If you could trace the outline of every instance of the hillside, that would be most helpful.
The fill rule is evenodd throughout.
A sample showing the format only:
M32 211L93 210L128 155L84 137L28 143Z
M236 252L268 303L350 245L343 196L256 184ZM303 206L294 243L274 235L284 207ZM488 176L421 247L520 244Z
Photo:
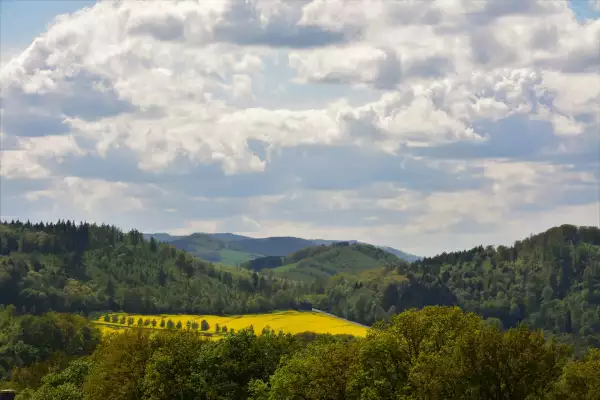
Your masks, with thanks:
M87 313L99 310L121 310L145 313L168 312L217 313L245 313L294 308L301 289L282 281L244 271L216 266L194 257L168 244L158 242L153 239L146 241L140 232L135 230L125 233L111 226L60 221L56 224L0 223L0 304L14 304L20 312L40 313L49 310L79 312Z
M347 241L314 239L306 239L294 237L282 237L252 238L230 233L217 233L213 234L197 233L185 236L174 236L164 233L143 234L148 241L152 236L159 241L167 242L179 249L189 252L206 261L231 265L239 265L253 259L270 256L277 256L282 257L307 247L324 245L328 246L335 243L366 244L353 240ZM419 259L418 257L390 247L376 246L409 262Z
M583 347L600 345L600 229L596 227L580 227L564 225L516 242L513 246L479 246L467 251L446 253L409 264L400 264L394 268L383 269L377 278L361 275L346 275L331 278L322 295L311 295L310 300L315 307L326 310L349 319L369 324L412 306L419 307L429 304L455 304L465 310L474 312L504 328L513 327L521 323L558 335L563 340L572 341ZM389 284L381 283L389 273L405 276L407 280Z
M377 247L370 245L355 243L342 242L333 244L308 247L291 253L284 257L272 256L260 258L246 262L242 266L250 270L261 271L270 270L278 276L298 281L311 282L323 280L340 273L357 273L364 270L377 268L386 265L395 265L401 262L396 256Z

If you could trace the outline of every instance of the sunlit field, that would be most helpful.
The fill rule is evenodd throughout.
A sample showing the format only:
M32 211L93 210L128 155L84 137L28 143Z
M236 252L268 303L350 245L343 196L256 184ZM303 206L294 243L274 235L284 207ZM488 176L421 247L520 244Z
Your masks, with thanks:
M253 325L255 333L260 334L265 327L269 327L276 332L281 331L294 334L308 331L317 333L346 334L361 337L366 336L367 328L339 318L316 312L286 311L262 314L239 315L227 316L203 315L170 315L166 314L158 315L125 314L117 313L109 315L110 321L106 323L104 315L93 321L104 334L108 334L131 328L139 327L138 322L141 317L143 322L141 327L147 329L169 329L169 320L173 324L171 329L177 329L177 323L181 324L179 329L194 329L216 338L224 336L224 327L229 332L232 328L236 331ZM203 320L208 323L208 329L202 329L201 325ZM128 325L128 319L133 317L133 323ZM113 316L118 318L117 323L113 322ZM125 324L120 323L125 316Z

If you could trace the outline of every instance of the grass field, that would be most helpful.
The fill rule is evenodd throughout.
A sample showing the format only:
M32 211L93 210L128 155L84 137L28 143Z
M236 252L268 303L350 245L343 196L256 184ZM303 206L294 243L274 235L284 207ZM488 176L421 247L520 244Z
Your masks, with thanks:
M362 337L366 336L367 328L343 319L320 313L307 311L303 312L297 311L285 311L272 313L228 316L202 315L150 315L128 314L115 314L119 316L133 317L135 321L133 327L137 327L138 318L157 320L156 328L148 327L146 329L166 329L160 327L160 321L164 319L166 323L170 319L175 325L179 321L185 329L188 321L199 323L205 319L211 327L204 332L217 337L222 336L222 332L216 335L215 328L217 324L221 327L225 326L229 329L233 328L237 331L252 325L256 333L260 334L263 328L268 326L277 332L281 330L285 332L294 334L308 331L317 333L346 334ZM94 321L103 333L117 332L124 329L131 329L127 326L117 323L105 322L101 316L98 320Z
M221 249L219 252L221 259L221 263L231 265L239 265L245 262L261 256L262 255L258 255L240 251L229 249Z

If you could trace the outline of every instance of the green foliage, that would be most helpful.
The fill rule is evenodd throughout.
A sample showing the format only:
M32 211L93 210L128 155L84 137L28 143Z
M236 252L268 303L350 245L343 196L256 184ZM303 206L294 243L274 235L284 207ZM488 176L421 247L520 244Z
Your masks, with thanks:
M130 313L155 314L159 313L228 314L254 313L301 307L296 300L307 290L297 285L270 277L260 277L260 286L255 285L252 275L248 271L227 269L199 260L168 244L146 241L141 233L135 230L125 233L112 226L62 221L52 224L14 222L0 222L0 304L14 304L20 312L37 313L54 310L87 314L94 311L121 310ZM111 322L118 323L118 315L112 315Z
M86 400L103 400L107 399L118 400L140 399L144 398L143 384L146 366L155 348L155 344L151 341L149 330L127 330L122 333L109 336L98 348L92 357L93 365L83 387Z
M31 390L22 392L17 396L17 400L83 400L83 394L82 387L92 365L90 360L86 358L79 358L71 362L65 369L47 374L42 381L42 386L35 391Z
M351 244L343 242L325 246L314 246L301 249L284 257L265 257L247 262L243 266L249 269L258 270L272 269L279 276L310 283L326 279L331 276L342 273L358 273L362 271L389 265L395 265L403 262L394 255L375 246L364 244Z
M171 399L336 400L446 400L549 400L570 399L597 400L600 387L600 351L594 348L581 361L572 357L570 347L545 338L542 333L522 326L502 332L474 313L466 313L455 307L435 307L412 309L375 324L365 339L308 333L294 336L265 329L262 335L256 335L251 328L230 333L218 341L204 339L202 333L188 329L168 331L130 330L107 338L91 356L73 360L66 367L50 369L39 385L21 391L19 399L138 399L161 400Z
M354 273L341 274L316 282L307 298L314 307L368 325L409 308L431 305L457 305L465 310L477 313L496 326L506 329L525 323L534 328L543 330L549 335L555 335L558 340L574 343L578 354L583 353L588 346L600 347L600 229L593 227L579 227L565 225L517 242L512 246L486 247L480 246L467 251L447 253L408 264L402 262L382 268Z
M170 319L168 320L166 325L167 329L174 329L175 326L173 322Z
M178 321L176 325L176 329L181 329L182 327L182 325L181 321Z
M9 378L13 368L19 369L51 359L57 353L61 353L67 356L85 355L91 353L99 342L101 333L95 328L91 327L85 318L74 315L56 313L52 312L39 316L28 315L20 316L13 316L14 310L10 307L0 312L0 378ZM24 371L17 371L22 375Z
M292 356L283 360L281 365L270 378L270 389L268 399L274 400L283 399L294 399L300 395L307 399L345 399L347 383L351 372L351 366L357 356L358 343L346 343L339 341L332 342L318 342L308 346L305 350L296 353Z
M210 327L209 323L205 320L203 319L200 324L200 329L203 331L207 331L211 328Z
M600 349L591 349L582 361L571 361L565 367L561 378L556 384L556 391L552 399L577 400L593 400L597 399L600 392Z

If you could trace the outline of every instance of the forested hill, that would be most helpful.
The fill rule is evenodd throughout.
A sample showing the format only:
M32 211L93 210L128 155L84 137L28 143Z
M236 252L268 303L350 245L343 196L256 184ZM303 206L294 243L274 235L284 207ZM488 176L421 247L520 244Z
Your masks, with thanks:
M247 269L259 271L271 271L277 275L285 278L307 282L313 282L317 280L323 280L340 273L357 273L364 270L378 268L384 266L394 266L404 262L394 255L375 246L357 243L340 242L329 245L311 246L291 253L284 257L273 256L260 258L246 262L242 266Z
M593 227L580 227L564 225L517 242L512 246L481 246L465 251L446 253L409 264L400 262L397 266L365 271L355 274L343 274L330 278L321 294L312 294L309 299L315 307L363 323L370 324L408 308L434 304L459 306L465 310L474 312L494 323L505 328L513 327L522 322L558 335L583 347L600 345L600 229Z
M135 230L125 233L112 226L60 221L54 224L12 222L0 224L0 304L14 304L20 312L38 313L48 310L80 312L86 313L97 310L121 310L146 313L169 312L211 313L243 313L295 308L300 306L296 301L300 294L298 285L246 272L216 267L171 246L151 239L146 241L141 233Z

